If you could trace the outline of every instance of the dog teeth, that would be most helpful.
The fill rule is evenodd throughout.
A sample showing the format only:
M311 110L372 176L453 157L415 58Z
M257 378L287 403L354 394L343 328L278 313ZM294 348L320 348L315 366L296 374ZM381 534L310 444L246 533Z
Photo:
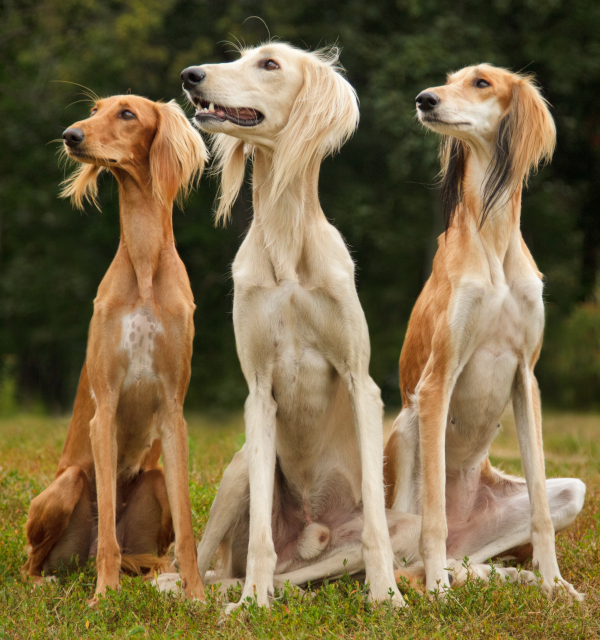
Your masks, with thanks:
M210 112L214 112L214 104L215 103L211 102L208 108L209 113Z

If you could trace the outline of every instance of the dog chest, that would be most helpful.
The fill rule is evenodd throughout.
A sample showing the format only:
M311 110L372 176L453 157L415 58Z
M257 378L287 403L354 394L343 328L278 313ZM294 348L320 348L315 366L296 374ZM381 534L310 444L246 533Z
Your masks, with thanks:
M460 468L478 463L487 450L497 432L499 419L510 399L515 374L521 360L529 362L541 339L544 321L541 283L538 278L527 278L484 291L477 311L472 318L465 318L465 325L471 324L468 336L471 342L469 349L465 349L467 359L456 382L449 409L447 435L449 458L447 462L449 467Z
M123 317L122 322L122 336L120 345L127 355L128 359L128 369L124 383L125 387L139 381L143 378L154 378L156 374L154 364L154 353L156 336L163 331L161 324L146 310L137 310Z

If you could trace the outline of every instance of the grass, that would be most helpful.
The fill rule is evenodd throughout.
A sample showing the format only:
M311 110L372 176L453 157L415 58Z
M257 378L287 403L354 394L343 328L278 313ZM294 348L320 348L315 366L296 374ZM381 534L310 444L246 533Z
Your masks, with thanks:
M323 586L313 594L286 589L268 611L251 606L226 618L222 615L223 598L211 588L206 606L158 593L143 579L123 576L120 593L111 592L93 611L84 602L93 595L95 576L92 561L80 572L61 575L58 582L36 587L22 581L18 570L26 558L24 528L29 502L52 481L69 419L21 415L0 421L0 638L22 639L75 638L362 638L564 638L600 638L600 547L598 537L600 529L600 415L549 413L545 416L545 443L547 454L547 476L580 476L589 486L584 509L572 527L557 536L557 551L563 576L589 597L582 606L561 600L548 601L533 587L473 582L453 590L446 604L431 603L404 585L400 585L411 607L401 611L391 611L387 605L371 605L366 602L365 587L349 577ZM225 419L189 416L191 495L196 537L199 541L223 470L244 440L242 416L236 414ZM508 414L503 421L504 427L490 451L493 463L512 473L522 473L512 417ZM391 426L392 415L386 421L386 434ZM230 592L230 597L239 596L239 590Z

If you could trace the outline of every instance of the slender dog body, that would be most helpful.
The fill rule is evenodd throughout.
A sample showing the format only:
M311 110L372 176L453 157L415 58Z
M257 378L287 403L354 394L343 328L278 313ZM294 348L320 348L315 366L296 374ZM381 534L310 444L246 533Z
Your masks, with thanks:
M431 275L413 310L400 362L403 408L386 447L387 506L395 510L423 515L420 549L425 565L428 590L447 588L446 557L460 558L467 554L475 564L500 554L528 554L533 543L533 562L543 578L542 588L550 593L559 586L576 598L581 597L560 575L555 553L554 532L570 524L582 508L586 485L575 479L545 480L539 392L533 370L540 353L544 323L542 278L520 233L521 190L530 169L552 154L555 136L554 125L544 102L529 78L486 65L465 69L450 76L447 85L424 91L417 99L419 119L425 126L445 135L442 151L447 232L441 236ZM499 418L512 400L526 481L507 476L492 468L486 453L500 425Z
M393 558L384 505L383 478L382 406L379 390L368 374L370 352L368 330L355 288L353 263L339 232L326 220L318 201L318 175L322 158L338 149L357 127L358 105L352 88L335 69L336 58L303 52L283 44L272 44L244 52L239 62L188 68L182 75L189 97L199 108L196 119L202 130L219 134L214 142L222 179L218 217L226 216L243 182L245 158L252 153L254 220L233 264L234 292L234 323L239 359L250 390L245 409L247 442L228 468L221 483L199 551L198 564L203 575L221 543L223 577L246 577L242 598L253 597L264 606L273 591L274 573L292 572L352 548L363 558L372 599L387 600L391 589L393 604L404 604L393 577Z
M128 95L96 101L90 119L75 124L64 133L67 155L83 164L67 182L63 193L80 206L84 197L95 200L97 174L104 169L112 171L119 183L121 238L117 253L99 287L89 331L87 354L76 397L73 414L56 476L52 485L32 501L27 524L29 558L25 568L31 577L50 572L62 561L68 563L75 554L82 560L96 554L98 576L96 595L118 587L120 566L139 568L150 554L163 555L175 535L176 554L186 595L205 598L196 564L188 486L187 428L181 411L190 376L195 304L186 271L175 247L172 225L172 203L178 192L187 192L207 158L203 142L175 103L162 104ZM162 451L165 472L157 466Z

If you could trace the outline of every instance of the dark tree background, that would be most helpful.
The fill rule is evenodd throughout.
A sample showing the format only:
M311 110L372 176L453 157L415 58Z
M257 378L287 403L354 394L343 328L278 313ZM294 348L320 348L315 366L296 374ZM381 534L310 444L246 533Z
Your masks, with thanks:
M228 41L256 44L268 38L266 23L272 36L312 49L336 42L342 49L341 60L361 99L361 123L357 135L323 168L320 189L324 211L343 233L358 265L357 279L372 338L372 373L388 404L399 404L397 363L410 311L428 273L441 225L439 194L435 188L437 139L421 130L414 117L414 98L421 89L443 83L448 71L483 61L536 74L551 105L559 133L555 161L533 179L524 201L523 234L546 278L547 336L538 372L547 402L582 407L600 404L600 314L596 302L600 236L600 37L600 4L593 0L336 0L143 0L4 0L0 5L0 385L0 412L17 402L60 410L69 408L85 353L87 328L96 289L116 250L119 234L115 180L106 176L101 187L101 213L89 206L84 216L56 197L64 175L56 154L63 129L90 112L77 83L105 96L129 91L155 99L177 99L183 104L179 72L190 64L232 60L238 55ZM237 203L233 222L227 230L213 228L211 210L216 185L205 176L198 191L174 217L178 248L188 269L197 304L195 349L188 407L238 407L247 393L236 356L232 324L230 265L252 213L246 196Z

